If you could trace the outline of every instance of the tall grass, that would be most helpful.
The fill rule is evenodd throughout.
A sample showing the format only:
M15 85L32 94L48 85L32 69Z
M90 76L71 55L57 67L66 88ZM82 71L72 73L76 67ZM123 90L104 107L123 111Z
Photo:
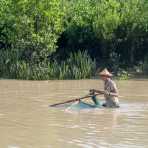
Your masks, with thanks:
M21 59L17 52L9 51L5 50L7 51L0 51L0 57L1 55L0 62L0 77L5 78L21 79L34 80L38 80L57 79L77 79L90 78L95 70L95 65L96 65L95 61L92 60L89 55L85 52L71 53L69 57L64 61L57 62L56 60L54 61L46 61L35 64L36 63L27 62Z

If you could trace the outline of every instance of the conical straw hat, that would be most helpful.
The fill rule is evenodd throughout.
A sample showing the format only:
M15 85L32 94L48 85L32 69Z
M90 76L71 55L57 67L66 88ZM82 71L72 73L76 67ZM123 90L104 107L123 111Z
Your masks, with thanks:
M106 67L105 69L98 74L101 76L113 77L112 76L112 75L107 69Z

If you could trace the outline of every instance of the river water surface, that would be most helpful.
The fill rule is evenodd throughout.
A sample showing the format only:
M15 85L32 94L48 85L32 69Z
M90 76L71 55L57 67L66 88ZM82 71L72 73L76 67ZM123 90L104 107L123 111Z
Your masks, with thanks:
M78 80L56 81L27 81L5 80L0 80L0 148L147 148L148 146L148 80L141 80L119 81L117 83L120 93L120 103L121 107L118 109L104 109L84 110L79 112L75 111L67 111L64 109L59 109L49 108L49 105L55 103L87 95L89 88L103 88L103 83L99 80Z

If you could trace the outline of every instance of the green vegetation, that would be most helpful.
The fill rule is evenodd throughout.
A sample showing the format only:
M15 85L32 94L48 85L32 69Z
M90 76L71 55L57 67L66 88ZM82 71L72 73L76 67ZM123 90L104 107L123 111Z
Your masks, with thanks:
M148 74L148 54L145 58L143 66L143 70L145 74Z
M117 76L116 76L118 80L127 80L131 77L131 73L130 75L127 71L121 69L119 70L118 71Z
M74 79L89 78L94 74L96 69L106 67L113 71L122 79L127 79L129 76L128 69L133 69L140 66L141 72L148 73L148 24L148 1L144 0L69 0L39 0L41 1L33 0L1 0L0 5L0 77L6 78L29 79Z
M0 52L1 59L0 60L0 73L1 77L6 78L29 79L27 80L37 80L56 79L76 79L89 78L95 71L95 65L96 65L95 61L93 61L87 53L88 52L80 52L72 54L71 52L69 59L68 57L65 61L60 62L54 61L56 60L50 61L45 61L38 63L33 63L24 61L19 58L20 57L19 52L13 51L12 52L8 51L2 51L4 52Z

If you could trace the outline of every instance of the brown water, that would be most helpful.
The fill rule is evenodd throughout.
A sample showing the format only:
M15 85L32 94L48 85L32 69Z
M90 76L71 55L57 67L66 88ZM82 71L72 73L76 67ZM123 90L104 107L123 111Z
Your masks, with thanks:
M55 103L60 101L74 98L80 96L85 96L90 88L103 88L102 82L98 80L54 81L27 81L5 80L1 80L0 83L0 148L120 148L148 148L148 139L147 141L148 133L148 80L134 80L117 82L117 84L120 89L120 95L122 96L120 99L121 108L117 109L99 109L80 111L81 112L66 111L63 109L57 109L49 108L49 104Z

